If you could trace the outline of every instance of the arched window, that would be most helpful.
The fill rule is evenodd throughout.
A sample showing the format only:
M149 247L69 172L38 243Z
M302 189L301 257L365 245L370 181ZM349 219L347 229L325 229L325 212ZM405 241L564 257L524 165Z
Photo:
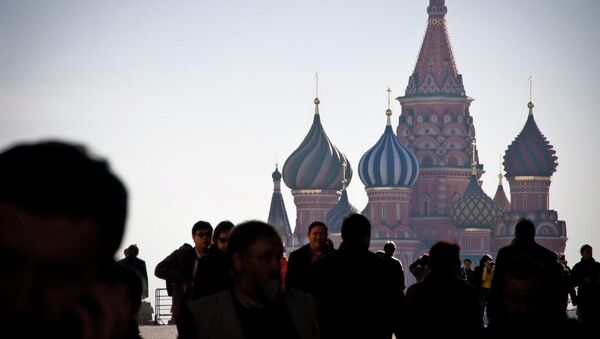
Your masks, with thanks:
M450 156L447 161L447 164L450 166L458 166L458 159L454 156ZM453 146L453 144L450 145Z

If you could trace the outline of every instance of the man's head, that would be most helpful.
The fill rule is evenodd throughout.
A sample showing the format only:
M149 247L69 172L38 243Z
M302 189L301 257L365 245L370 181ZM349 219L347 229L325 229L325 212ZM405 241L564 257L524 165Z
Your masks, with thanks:
M233 223L229 221L221 221L216 227L214 231L212 243L220 250L224 252L226 251L227 247L228 240L231 232L234 227Z
M341 234L343 242L348 245L361 247L368 248L370 243L371 225L368 219L364 216L360 214L354 213L345 218L342 225L341 230Z
M37 328L59 326L66 313L78 303L89 289L90 284L97 280L103 268L110 264L121 241L124 229L127 209L127 194L123 183L112 173L107 162L91 156L83 146L57 142L44 142L33 144L21 144L0 153L0 255L3 259L3 279L0 279L0 298L4 306L0 311L0 316L18 328L23 320L30 325L32 320L43 321Z
M470 259L466 259L463 261L463 265L465 269L470 269L472 266L472 260Z
M460 247L456 244L441 241L434 244L429 251L429 266L432 273L455 274L460 270Z
M587 260L591 260L593 257L593 252L592 247L588 244L586 244L582 246L580 250L580 253L583 259Z
M125 250L126 256L127 257L137 257L139 253L139 249L137 245L136 244L132 244Z
M283 247L278 233L271 225L258 221L249 221L236 226L230 235L227 250L231 257L235 276L235 289L256 304L265 305L272 301L281 291L280 261L283 253Z
M193 225L192 232L192 236L195 247L198 251L206 251L210 245L213 229L209 222L203 221L198 221Z
M535 227L533 223L529 220L525 219L521 219L515 226L515 239L520 242L533 242L535 235Z
M386 255L391 257L394 253L396 249L396 246L394 242L393 241L389 241L387 242L386 242L383 248L384 252Z
M324 222L319 221L315 221L309 225L308 229L308 233L309 245L312 250L322 250L326 246L326 242L328 231L328 229Z

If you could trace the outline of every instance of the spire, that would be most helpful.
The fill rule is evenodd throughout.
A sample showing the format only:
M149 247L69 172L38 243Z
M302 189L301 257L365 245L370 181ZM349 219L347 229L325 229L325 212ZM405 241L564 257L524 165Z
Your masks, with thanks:
M385 113L387 117L387 121L386 124L387 126L391 126L391 115L392 115L390 98L391 96L391 90L388 86L387 93L387 109Z
M316 93L314 101L315 107L315 115L319 115L320 114L319 109L320 100L319 99L319 79L318 70L315 74L316 88Z
M494 196L493 200L494 202L497 206L499 208L504 212L509 211L510 209L510 203L507 197L503 188L502 181L503 176L501 172L498 175L499 180L497 190Z
M342 191L344 191L346 189L347 185L346 172L347 164L345 160L344 160L342 164Z
M529 90L530 88L529 99L530 99L527 105L527 106L529 109L529 115L533 116L533 111L534 105L532 101L532 86L533 80L531 75L529 78Z
M447 30L445 16L447 12L447 8L445 5L445 0L431 0L427 8L428 18L428 22L426 31L413 73L409 78L409 82L404 95L408 97L417 96L429 96L433 95L448 96L466 96L462 80L462 76L458 73Z
M289 244L292 233L287 213L281 191L280 186L282 176L278 169L278 164L276 164L276 168L272 175L274 183L274 188L269 211L268 222L271 225L276 229L286 247Z

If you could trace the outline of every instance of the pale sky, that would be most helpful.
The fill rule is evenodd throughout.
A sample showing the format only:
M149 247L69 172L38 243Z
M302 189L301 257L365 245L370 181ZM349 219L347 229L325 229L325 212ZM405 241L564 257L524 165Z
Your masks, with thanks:
M378 140L385 127L386 89L391 86L393 96L403 95L425 32L428 0L324 1L239 0L189 1L54 1L0 0L0 149L18 142L55 138L82 142L97 154L107 158L128 187L131 198L127 232L121 248L136 242L151 276L156 264L184 242L191 242L191 226L201 218L215 225L226 218L236 223L250 219L267 219L273 186L271 175L277 161L281 166L308 133L313 117L314 73L320 71L321 120L331 141L347 156L356 175L359 158ZM600 21L600 2L593 0L570 1L548 0L447 0L447 25L457 65L468 96L475 98L470 110L474 117L480 158L485 167L483 190L494 196L501 156L526 122L530 74L533 78L534 114L539 127L556 149L559 165L551 187L550 205L568 225L567 258L572 266L579 260L579 246L589 242L600 254L600 228L596 211L600 202L599 157L597 92L600 88ZM350 202L362 211L368 199L357 174L348 187ZM290 190L282 186L290 221L294 225L295 211ZM150 290L164 286L164 281L151 277ZM394 102L392 119L396 128L400 105Z

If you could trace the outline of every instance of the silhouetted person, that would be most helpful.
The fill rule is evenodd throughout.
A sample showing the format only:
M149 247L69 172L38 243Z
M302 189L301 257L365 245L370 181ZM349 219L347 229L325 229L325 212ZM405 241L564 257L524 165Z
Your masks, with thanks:
M472 260L470 259L465 259L463 262L462 272L462 276L464 280L468 282L471 278L473 274L474 270L472 268Z
M562 253L558 253L558 261L562 266L567 282L568 293L571 299L572 305L575 306L577 305L577 294L575 290L576 285L573 277L571 269L568 265L565 255Z
M586 244L582 246L580 250L581 258L580 262L574 265L572 272L574 284L578 286L577 301L578 314L582 322L586 328L596 331L600 330L600 263L596 262L593 257L593 250L591 246Z
M417 281L417 282L422 281L427 274L428 273L429 263L429 256L428 254L424 254L416 260L409 266L409 270L413 275Z
M459 276L460 268L460 258L459 253L460 249L458 245L445 242L436 242L429 251L429 272L422 281L410 286L407 291L404 308L405 338L439 338L441 333L445 338L457 338L467 336L483 328L478 298L474 288Z
M293 338L306 339L319 337L315 301L311 296L297 290L285 290L281 288L280 262L283 251L281 240L276 230L270 225L256 221L251 221L236 226L230 237L227 250L231 257L234 270L234 283L233 288L190 302L189 306L196 324L198 338L211 339L258 339Z
M396 244L392 241L388 241L384 246L384 250L383 259L387 262L391 269L394 279L394 286L402 291L403 295L405 287L404 277L404 273L402 263L396 258L393 255L396 249Z
M141 281L142 287L142 293L141 298L142 300L148 297L148 279L146 265L144 260L138 258L139 252L139 248L134 244L128 247L125 251L126 257L118 262L123 265L128 267L136 272L139 276Z
M90 155L84 146L55 141L16 145L0 154L0 256L2 260L2 277L0 281L0 316L3 334L21 338L81 338L93 335L97 338L123 338L131 315L120 311L126 301L117 298L103 280L110 267L115 264L113 257L120 244L124 230L127 210L127 194L124 185L112 172L107 162Z
M567 282L564 275L562 266L558 263L556 253L545 248L535 242L535 226L530 220L522 219L517 224L515 228L515 238L510 245L500 249L497 256L496 264L488 301L488 318L491 324L495 321L497 305L500 301L499 299L506 288L503 284L505 281L505 275L508 268L506 262L514 262L508 259L526 256L541 264L544 270L544 283L548 285L548 293L544 309L548 310L547 317L547 321L552 322L562 322L566 316L567 298Z
M118 298L122 301L118 310L109 310L113 313L119 312L128 316L129 322L123 325L126 327L119 332L126 333L126 335L120 338L127 339L141 339L138 323L138 316L141 304L143 289L142 281L139 276L139 274L135 269L122 265L114 264L103 277L103 281L111 290L113 297Z
M488 300L494 272L493 261L492 257L486 254L480 259L479 264L475 269L469 282L476 290L479 298L481 311L481 316L483 320Z
M556 292L553 285L547 282L553 279L553 272L548 270L544 265L525 254L523 255L507 257L502 263L503 273L499 280L494 279L494 284L498 282L502 286L496 307L493 320L487 329L472 338L582 338L582 330L580 325L574 320L563 317L559 319L552 313L556 311L548 307L547 299L552 299Z
M385 261L369 250L371 227L369 220L361 214L352 214L343 221L341 229L342 243L337 251L322 258L314 263L314 275L312 279L313 292L318 301L322 337L326 339L333 338L390 338L392 333L399 330L400 315L399 311L402 304L402 292L400 288L394 285L394 279Z
M233 283L231 262L229 257L226 252L229 237L234 227L233 223L227 221L223 221L216 226L213 235L213 241L206 256L199 260L193 286L191 299L195 299L221 291L230 288Z
M209 222L199 221L192 226L192 238L194 242L194 247L186 243L172 253L157 265L155 269L155 275L159 278L173 282L172 316L175 320L178 330L179 337L185 338L190 325L189 318L189 314L184 306L191 296L192 288L199 260L208 253L208 249L210 245L213 229Z
M323 222L315 221L309 225L308 232L309 243L303 246L297 250L292 252L289 257L286 278L286 288L295 288L307 292L309 291L309 284L312 264L317 260L333 252L333 248L327 245L326 241L328 231L327 227Z

